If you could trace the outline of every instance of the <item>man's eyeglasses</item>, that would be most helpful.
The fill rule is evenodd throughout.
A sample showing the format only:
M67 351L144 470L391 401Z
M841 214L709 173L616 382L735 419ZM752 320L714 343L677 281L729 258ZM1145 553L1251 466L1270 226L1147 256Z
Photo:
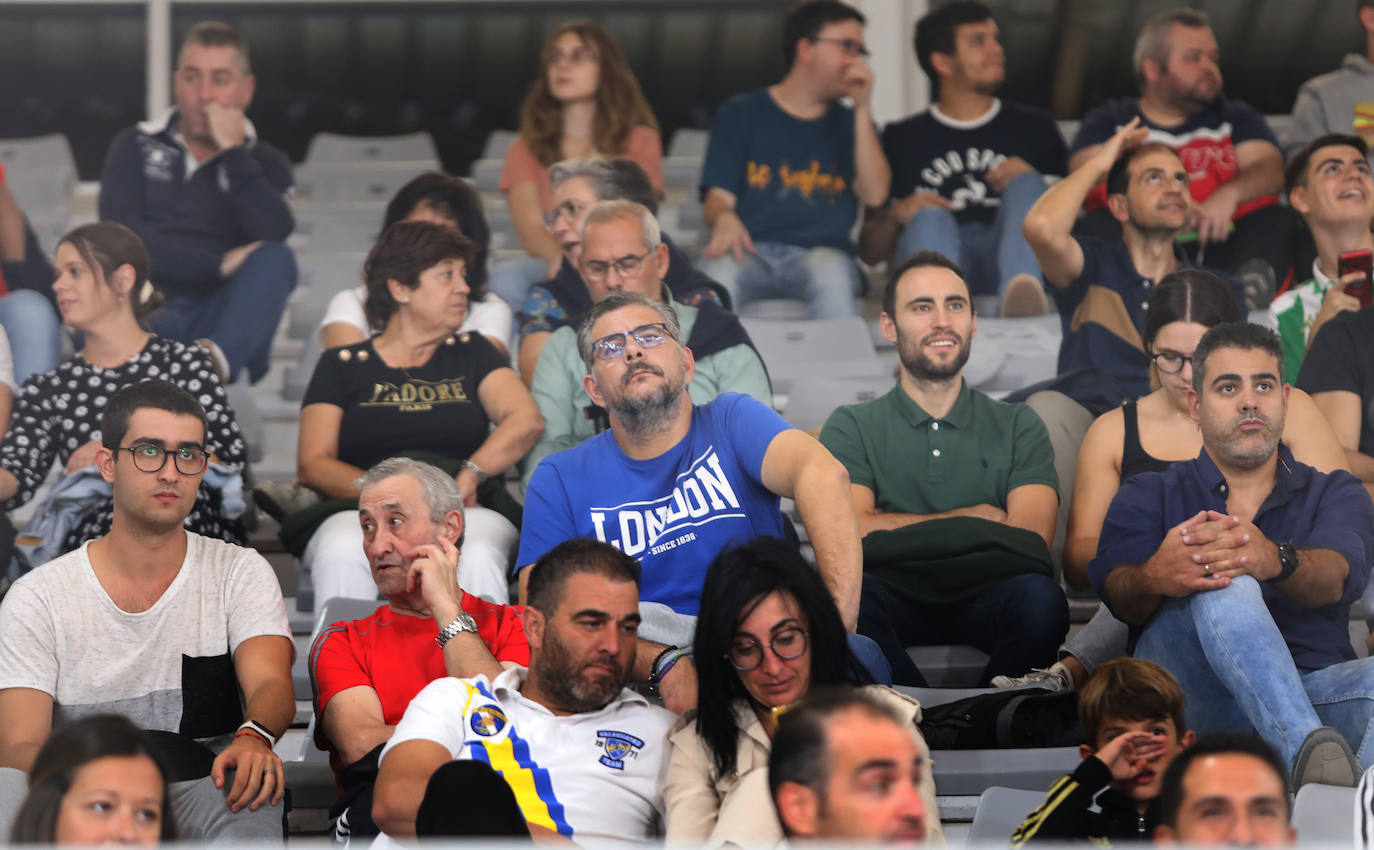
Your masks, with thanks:
M641 348L647 349L661 346L669 339L676 339L665 323L659 322L642 325L631 330L627 333L617 333L608 335L593 342L592 347L597 359L609 361L617 359L625 352L627 336L632 337Z
M151 473L159 472L164 468L169 454L174 460L174 467L180 474L190 476L200 474L208 465L208 453L203 449L195 447L180 447L170 450L154 444L140 444L128 447L119 447L116 451L127 451L131 454L135 467L142 472Z
M1175 374L1181 371L1185 363L1191 364L1193 358L1173 351L1165 350L1153 354L1152 359L1157 369L1161 372L1167 374Z
M808 633L799 627L789 627L778 631L769 641L768 646L776 657L783 660L789 660L797 658L806 652L808 644ZM755 640L743 640L733 643L725 656L737 670L742 672L754 669L761 663L763 656L763 646Z
M815 37L810 40L814 42L826 42L838 45L845 54L849 57L868 57L871 53L862 42L854 39L844 38L822 37Z
M582 262L582 272L587 279L599 282L605 280L613 266L621 277L625 278L635 275L640 269L645 258L653 252L651 249L639 255L628 255L610 262L595 260L590 260Z
M546 213L543 218L547 227L553 227L561 216L567 216L570 221L574 221L586 208L586 206L573 200L568 200L556 206Z

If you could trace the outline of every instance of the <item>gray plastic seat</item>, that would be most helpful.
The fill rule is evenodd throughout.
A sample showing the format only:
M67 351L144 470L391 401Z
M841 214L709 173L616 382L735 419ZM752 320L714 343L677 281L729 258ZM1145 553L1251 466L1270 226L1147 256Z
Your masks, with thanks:
M351 207L337 208L303 207L298 211L296 233L305 240L304 251L315 253L368 252L379 234L384 214L384 207L380 205L363 205Z
M300 253L298 260L301 277L299 293L292 301L287 331L289 336L296 339L311 339L323 318L329 302L335 294L358 285L362 281L361 270L367 254L359 252L336 252L316 253L312 251Z
M994 786L982 791L967 839L968 846L1006 846L1016 828L1025 821L1027 814L1039 806L1044 800L1044 793L1032 790Z
M816 378L808 380L803 387L794 387L794 391L790 394L783 415L788 422L799 429L808 430L823 425L835 409L841 406L862 403L878 398L892 389L896 381L889 375L876 375L839 378Z
M399 161L428 163L430 168L438 168L440 160L434 140L428 132L421 131L414 133L388 136L356 136L324 132L317 133L309 144L304 162L308 165L328 163L395 162Z
M988 654L971 646L951 645L908 647L906 651L931 686L937 688L975 688L988 661Z
M1313 846L1327 845L1352 847L1356 845L1355 823L1356 789L1310 783L1299 788L1293 807L1291 823L1297 829L1299 841L1304 845Z
M435 163L427 161L385 161L360 163L321 163L304 165L296 170L296 181L298 193L312 204L387 203L400 188L416 176L435 167Z
M1082 760L1077 747L970 750L941 750L933 752L934 776L938 795L980 795L989 788L1000 786L1037 792L1041 798L1053 782L1074 770Z
M809 380L822 377L857 377L882 375L884 368L870 338L865 321L859 316L849 316L836 319L789 321L746 318L742 321L769 372L775 393L805 392Z

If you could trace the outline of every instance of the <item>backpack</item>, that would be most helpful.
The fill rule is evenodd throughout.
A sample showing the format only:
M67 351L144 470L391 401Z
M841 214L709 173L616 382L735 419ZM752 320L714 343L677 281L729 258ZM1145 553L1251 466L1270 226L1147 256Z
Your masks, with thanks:
M969 697L949 703L922 709L923 718L918 725L931 750L1009 749L1075 746L1086 743L1086 737L1078 716L1077 694L1072 691L1055 692L1040 688L1027 689L1011 689Z

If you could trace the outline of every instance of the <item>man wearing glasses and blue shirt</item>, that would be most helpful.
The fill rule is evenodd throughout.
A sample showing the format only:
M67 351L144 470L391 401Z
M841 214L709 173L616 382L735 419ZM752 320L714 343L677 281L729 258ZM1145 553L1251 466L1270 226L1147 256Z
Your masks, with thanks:
M694 406L686 390L696 369L692 352L684 346L674 307L628 292L614 292L592 307L578 331L578 347L588 372L583 381L587 396L609 412L610 429L568 450L547 457L534 472L527 492L518 563L522 603L529 565L560 542L577 536L601 540L640 560L644 572L640 596L644 619L634 679L659 685L667 708L679 712L696 704L695 672L689 659L671 644L689 642L706 569L720 551L762 535L785 535L778 497L794 498L815 551L817 564L850 632L856 627L861 570L858 528L844 467L811 437L791 427L764 404L741 394L725 393L706 405Z
M31 571L11 587L0 610L0 826L5 832L25 793L26 775L54 726L93 714L118 713L155 732L171 786L172 809L184 840L278 842L283 836L284 769L272 747L294 718L295 706L290 670L294 647L278 582L269 564L254 551L185 531L184 524L207 464L204 411L188 392L162 381L146 381L117 391L104 411L97 467L113 488L113 520L109 534Z

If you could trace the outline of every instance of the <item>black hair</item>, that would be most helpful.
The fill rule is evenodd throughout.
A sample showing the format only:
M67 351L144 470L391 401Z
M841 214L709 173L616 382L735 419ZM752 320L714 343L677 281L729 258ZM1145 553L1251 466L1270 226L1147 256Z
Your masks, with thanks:
M609 544L587 538L574 538L559 544L539 558L531 567L527 585L527 605L539 611L547 617L552 617L558 609L568 579L575 574L592 573L614 581L632 582L639 587L641 571L637 560Z
M1182 269L1162 277L1150 294L1143 327L1142 339L1148 354L1152 351L1154 339L1162 327L1177 321L1197 323L1209 328L1222 324L1242 321L1245 317L1237 303L1231 287L1214 274L1198 269Z
M956 34L958 26L988 21L994 16L988 6L977 0L954 0L929 10L916 24L913 37L913 45L918 63L929 79L934 89L933 94L938 95L939 76L930 57L936 52L954 57L957 51Z
M784 66L789 69L794 65L797 42L802 39L813 40L818 37L820 30L827 25L852 19L863 25L866 21L865 16L855 8L837 0L804 0L792 7L784 20L782 42Z
M1274 748L1256 734L1230 733L1214 733L1201 738L1180 753L1165 770L1161 783L1159 818L1162 824L1176 829L1184 795L1183 785L1189 768L1198 760L1208 756L1228 754L1249 755L1262 762L1277 775L1280 781L1286 822L1291 815L1289 804L1289 771Z
M146 757L152 761L163 779L160 839L170 842L179 839L167 786L169 771L149 735L122 715L90 715L54 730L37 754L28 776L28 793L13 821L9 837L11 844L50 844L55 842L57 822L62 802L80 769L91 762L108 757Z
M384 230L364 262L363 277L366 290L364 310L369 324L374 331L382 331L399 306L388 285L392 279L411 291L418 287L421 273L447 260L461 260L464 264L464 281L475 256L475 245L469 238L449 227L428 221L400 221Z
M1272 330L1263 326L1244 321L1220 324L1207 331L1199 342L1192 357L1193 389L1198 395L1202 395L1206 372L1206 361L1214 350L1222 348L1234 348L1244 350L1262 349L1277 359L1277 378L1281 384L1285 379L1285 360L1280 337Z
M203 431L202 443L208 430L206 413L195 397L180 387L162 380L147 380L120 388L109 400L101 417L101 442L104 447L113 451L119 448L126 434L133 414L139 409L150 408L166 411L174 414L194 417L200 422Z
M1130 182L1129 167L1137 158L1146 154L1163 151L1167 151L1177 156L1177 152L1169 146L1161 142L1147 142L1120 155L1110 168L1106 181L1106 190L1108 195L1117 194L1127 194Z
M1296 188L1305 186L1307 182L1307 170L1313 155L1321 148L1333 146L1348 146L1357 149L1362 157L1367 157L1369 152L1368 145L1362 137L1352 134L1328 133L1314 139L1305 145L1294 155L1285 168L1284 176L1285 194L1289 194Z
M739 674L725 656L741 623L768 594L781 593L791 597L807 620L811 688L872 681L849 649L844 624L833 599L818 571L804 560L795 545L774 537L758 537L748 543L721 551L709 567L703 583L694 642L694 658L698 681L697 732L712 755L718 777L730 774L735 769L739 730L733 702L750 698Z
M401 187L388 204L385 212L383 229L405 219L423 202L454 221L462 235L473 242L474 248L472 259L467 264L465 278L470 289L470 299L477 300L484 294L488 276L488 263L491 233L480 194L470 182L463 178L429 170L417 176Z
M949 269L964 282L967 290L968 286L963 272L957 263L937 251L926 249L912 255L890 272L883 294L883 309L895 322L896 293L900 279L908 272L914 269L926 267L937 267ZM971 290L970 292L970 309L972 309Z

